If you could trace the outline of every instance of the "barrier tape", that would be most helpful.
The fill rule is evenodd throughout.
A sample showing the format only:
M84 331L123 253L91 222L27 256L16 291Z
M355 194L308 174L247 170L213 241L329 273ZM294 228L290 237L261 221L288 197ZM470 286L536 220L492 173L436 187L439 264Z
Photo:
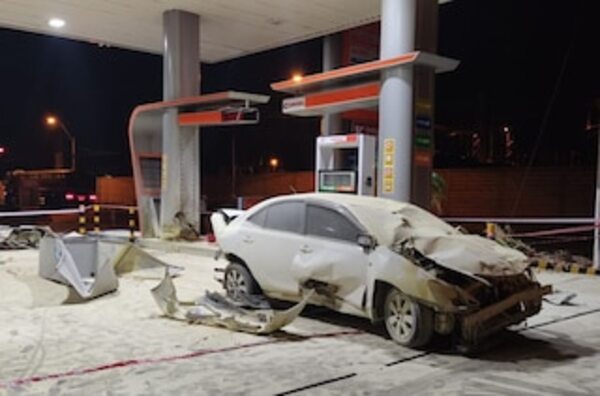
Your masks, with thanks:
M9 218L10 217L46 216L50 215L79 214L79 207L75 208L52 209L44 210L16 211L0 211L0 218L5 217ZM133 206L119 205L103 204L99 204L104 209L109 209L128 210L132 208L137 210L137 207ZM84 205L86 210L92 209L94 205Z
M78 233L83 235L87 233L87 221L86 212L91 209L93 212L92 221L94 233L101 233L100 225L101 219L100 214L101 210L109 209L124 210L128 211L128 227L130 232L129 239L132 243L135 239L135 234L137 223L136 214L137 210L137 206L113 205L99 205L101 204L87 205L81 204L76 208L40 210L4 212L0 212L0 218L19 218L39 216L78 214L78 225L77 229Z
M551 236L577 233L593 231L600 226L599 224L594 224L590 226L582 226L562 228L549 230L537 231L532 232L524 233L511 234L510 236L519 238L526 237L532 237Z
M596 275L600 275L600 270L593 267L584 267L580 265L572 263L557 263L549 262L545 260L537 260L532 262L529 266L536 269L541 270L559 272L570 273L575 274Z
M592 218L520 218L494 218L472 217L444 217L443 220L452 223L487 223L510 224L594 224L596 219Z
M78 208L73 208L71 209L65 209L43 210L21 211L8 212L4 212L0 211L0 218L4 217L8 218L13 217L44 216L51 215L74 214L80 213Z

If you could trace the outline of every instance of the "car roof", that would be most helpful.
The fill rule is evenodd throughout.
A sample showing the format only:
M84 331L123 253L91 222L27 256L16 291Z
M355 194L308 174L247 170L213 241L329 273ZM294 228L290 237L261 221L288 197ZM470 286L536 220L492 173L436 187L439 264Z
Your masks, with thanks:
M436 228L444 232L453 232L453 228L431 213L417 206L412 204L379 197L367 196L360 196L352 194L330 193L302 193L275 197L262 202L252 209L248 215L273 204L297 200L308 202L325 203L334 206L339 205L354 215L359 222L368 232L377 237L380 243L390 244L393 239L396 227L403 223L403 219L408 219L414 228Z
M368 207L372 209L391 210L397 210L408 207L413 205L409 203L397 201L379 197L367 196L362 196L353 194L331 193L302 193L298 194L294 194L278 196L262 202L269 203L282 202L294 200L319 201L325 201L334 204L339 204L345 206L349 209L354 206L363 207Z

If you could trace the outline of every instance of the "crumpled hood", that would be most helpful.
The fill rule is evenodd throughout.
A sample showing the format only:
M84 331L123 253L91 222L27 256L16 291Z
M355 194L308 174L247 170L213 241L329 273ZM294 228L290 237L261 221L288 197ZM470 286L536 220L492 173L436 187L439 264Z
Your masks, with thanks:
M507 275L521 273L527 268L527 257L517 250L502 246L496 242L476 235L464 234L432 214L414 205L380 198L362 202L355 198L353 202L348 198L339 198L348 201L347 206L359 220L376 239L380 245L389 247L395 251L394 246L401 241L412 241L414 247L425 256L444 266L473 274L484 274Z
M412 230L408 236L405 228L400 226L396 233L397 240L404 240L407 236L411 239L414 247L427 257L444 266L473 274L502 275L511 275L523 272L527 268L526 256L517 250L503 246L494 241L479 236L458 233L448 234L441 233L437 230Z

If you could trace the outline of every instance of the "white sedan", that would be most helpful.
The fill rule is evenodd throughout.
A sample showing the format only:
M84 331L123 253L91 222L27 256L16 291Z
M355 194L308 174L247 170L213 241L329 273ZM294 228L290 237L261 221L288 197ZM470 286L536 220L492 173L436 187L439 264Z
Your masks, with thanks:
M271 298L297 302L307 288L317 291L310 303L325 306L337 311L370 319L375 323L383 320L390 337L399 344L415 347L427 345L434 333L453 334L467 346L476 343L482 338L539 312L543 295L551 290L536 282L524 254L482 237L464 234L431 214L413 205L380 198L340 194L309 193L277 197L262 202L231 220L223 213L215 213L211 218L217 241L230 263L226 269L223 283L228 296L240 300L244 295L263 294Z

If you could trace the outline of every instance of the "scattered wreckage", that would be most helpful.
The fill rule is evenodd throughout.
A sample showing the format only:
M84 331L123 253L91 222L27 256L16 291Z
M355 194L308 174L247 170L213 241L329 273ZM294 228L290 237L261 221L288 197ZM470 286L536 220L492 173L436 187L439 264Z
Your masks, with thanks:
M187 302L178 300L172 278L167 274L164 278L151 292L157 304L165 316L170 318L202 325L221 327L231 330L255 334L270 334L289 324L298 317L313 294L312 290L307 292L300 302L286 310L275 310L271 308L267 301L255 296L247 296L243 299L235 301L216 292L206 292L204 296L196 300Z
M474 345L492 333L521 322L540 311L543 295L551 293L551 286L541 286L528 266L527 257L519 251L478 236L464 234L431 214L413 205L380 198L338 194L309 193L278 197L267 200L244 212L215 213L211 218L214 232L223 254L230 262L225 271L223 284L228 296L238 301L249 295L264 295L271 298L296 302L304 300L303 290L310 287L316 291L307 302L322 305L337 311L370 319L374 322L383 321L391 338L399 344L414 347L425 346L435 333L455 336L462 345Z
M267 302L258 298L248 298L242 303L234 301L216 292L206 292L205 296L194 302L181 302L177 298L172 278L180 273L183 268L167 264L132 244L124 244L89 236L70 236L62 237L50 232L40 241L39 270L40 277L66 285L73 289L81 300L87 300L118 290L118 276L135 272L135 277L152 278L162 278L162 280L151 292L158 306L165 315L171 318L201 324L226 328L232 330L258 334L269 334L291 323L302 311L313 292L309 291L301 302L286 310L280 311L271 309Z
M136 271L138 276L150 271L147 277L160 278L165 270L168 275L177 275L183 268L170 265L165 263L134 245L130 243L125 244L112 242L89 236L73 236L61 237L53 233L49 233L40 241L39 270L40 277L67 285L74 289L81 299L89 299L115 291L118 287L118 276Z
M22 225L24 226L12 227L4 227L0 228L0 250L17 250L33 248L38 248L40 242L43 237L51 231L48 227L38 226L32 226Z

